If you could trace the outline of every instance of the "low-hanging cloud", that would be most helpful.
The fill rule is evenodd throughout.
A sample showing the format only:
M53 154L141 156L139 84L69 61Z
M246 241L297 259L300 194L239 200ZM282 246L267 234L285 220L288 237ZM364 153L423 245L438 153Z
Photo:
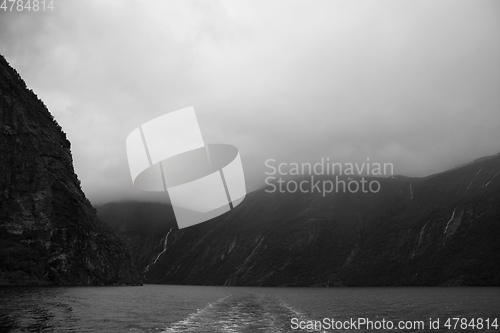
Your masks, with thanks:
M213 1L84 1L56 1L54 12L0 12L0 51L46 104L70 138L76 171L86 193L94 203L123 199L162 200L164 195L147 196L133 188L126 160L125 137L139 125L164 113L194 105L206 143L230 143L240 150L249 190L262 186L266 158L286 162L315 162L324 157L341 162L361 162L367 160L393 163L397 174L423 176L450 168L473 159L500 151L500 35L500 5L493 1L422 1L416 2L382 1L373 2L357 1Z

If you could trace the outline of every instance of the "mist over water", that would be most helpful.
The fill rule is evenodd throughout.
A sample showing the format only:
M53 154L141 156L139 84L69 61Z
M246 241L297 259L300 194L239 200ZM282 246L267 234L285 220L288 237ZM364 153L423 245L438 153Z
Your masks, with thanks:
M500 290L496 288L265 288L148 285L141 287L58 287L0 288L0 332L163 332L167 333L182 332L304 332L308 330L292 330L291 320L304 321L329 319L348 320L362 317L374 321L385 319L393 322L422 320L427 325L429 318L440 319L441 327L434 332L445 332L444 322L448 317L494 319L500 312ZM313 329L308 332L329 332L334 330ZM412 330L419 332L429 331L427 326L425 330Z

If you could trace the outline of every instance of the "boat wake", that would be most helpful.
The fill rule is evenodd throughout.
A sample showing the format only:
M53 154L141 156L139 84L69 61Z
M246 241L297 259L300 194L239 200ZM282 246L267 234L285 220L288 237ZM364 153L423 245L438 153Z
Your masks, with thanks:
M173 323L161 333L193 332L214 333L248 333L252 332L274 333L291 332L291 318L303 318L303 314L293 308L282 301L271 296L248 293L249 294L235 296L231 295L222 298L191 314L183 320Z

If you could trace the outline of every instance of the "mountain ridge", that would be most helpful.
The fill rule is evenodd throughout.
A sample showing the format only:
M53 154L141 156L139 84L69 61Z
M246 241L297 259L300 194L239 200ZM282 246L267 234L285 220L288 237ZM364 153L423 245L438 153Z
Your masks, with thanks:
M496 264L500 259L500 249L498 244L500 212L500 155L495 155L436 175L417 179L377 178L382 184L380 193L331 193L322 198L322 194L284 193L267 193L262 189L248 194L243 203L231 211L210 221L182 230L173 230L169 236L167 249L154 264L152 258L162 251L166 232L148 234L155 241L148 246L132 233L127 236L147 249L148 255L140 251L142 259L139 269L150 265L144 276L146 282L177 284L282 286L383 286L406 285L500 285L500 271ZM176 222L171 211L163 221L170 226ZM132 257L136 257L135 248L131 246ZM98 215L104 210L98 206Z

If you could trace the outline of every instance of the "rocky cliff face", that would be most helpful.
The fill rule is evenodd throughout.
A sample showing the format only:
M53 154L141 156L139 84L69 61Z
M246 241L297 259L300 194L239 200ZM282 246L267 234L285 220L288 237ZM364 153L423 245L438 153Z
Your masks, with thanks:
M46 107L26 85L17 72L0 55L0 280L0 284L79 284L83 285L124 284L139 284L140 280L132 266L127 249L111 229L98 219L94 209L81 190L79 181L73 170L69 141Z
M416 285L500 285L500 155L482 159L461 167L426 178L393 177L379 180L382 184L380 193L339 193L330 195L294 193L267 193L262 190L250 193L242 204L226 214L210 221L185 229L168 232L175 222L170 206L163 206L162 211L169 211L164 219L155 221L141 214L143 219L128 218L127 223L114 225L127 243L147 282L158 283L216 285L293 286L383 286ZM112 211L137 210L132 203L116 203L97 208L104 220L109 221L117 214ZM150 203L149 211L157 209Z

